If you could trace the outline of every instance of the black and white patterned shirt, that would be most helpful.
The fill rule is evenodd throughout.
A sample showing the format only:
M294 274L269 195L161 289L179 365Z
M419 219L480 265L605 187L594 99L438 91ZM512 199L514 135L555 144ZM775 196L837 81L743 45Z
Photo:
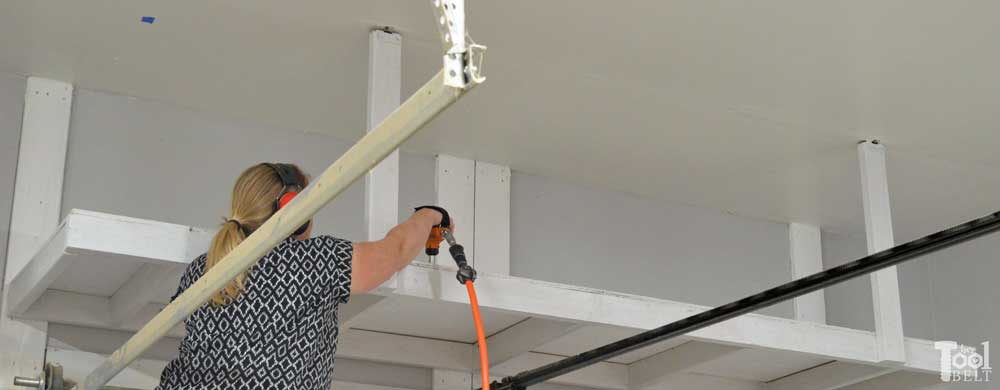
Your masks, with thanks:
M337 310L340 303L346 303L350 295L352 247L351 242L327 236L320 236L301 241L286 239L251 267L242 293L228 305L216 307L206 303L185 320L186 336L181 343L178 357L170 362L162 372L159 390L227 389L293 389L330 390L338 332ZM175 298L203 274L206 256L202 255L191 263L182 277Z

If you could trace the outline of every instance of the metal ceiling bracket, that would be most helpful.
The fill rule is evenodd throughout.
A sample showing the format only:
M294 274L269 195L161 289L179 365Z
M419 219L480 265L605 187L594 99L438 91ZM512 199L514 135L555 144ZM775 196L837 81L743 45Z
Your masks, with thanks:
M435 18L445 51L443 58L443 64L445 72L445 85L457 88L467 89L469 85L482 83L486 78L482 75L482 69L486 46L475 44L468 35L465 24L465 0L431 0L435 11Z

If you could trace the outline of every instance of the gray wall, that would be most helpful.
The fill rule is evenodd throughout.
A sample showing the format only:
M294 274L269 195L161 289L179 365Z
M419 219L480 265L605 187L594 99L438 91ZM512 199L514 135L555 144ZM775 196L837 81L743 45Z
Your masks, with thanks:
M593 189L515 172L511 183L511 273L519 276L707 305L719 305L790 280L788 232L787 224L751 219L699 208L650 201L620 193ZM768 314L790 317L792 310L789 302L764 310Z
M932 339L935 337L932 307L927 304L932 299L928 269L931 263L930 259L915 259L897 267L900 289L904 329L904 333L909 337ZM859 329L874 330L874 320L870 276L863 276L826 289L827 316L829 324ZM858 259L867 255L866 239L862 231L848 234L823 232L823 246L824 268L831 268Z
M859 329L874 330L871 287L868 277L859 277L825 289L825 295L827 314L827 320L829 324ZM863 233L857 235L851 234L836 234L823 231L822 236L823 258L825 269L837 266L866 255L866 241Z
M64 215L72 207L204 227L215 227L227 216L231 189L239 173L248 166L261 161L283 161L297 163L312 175L317 175L353 143L329 136L269 128L220 118L161 103L80 89L77 93L73 106L63 205ZM359 181L317 215L315 231L354 240L364 239L363 224L363 181ZM401 216L406 216L410 207L434 200L433 180L429 185L409 179L402 181ZM433 177L433 161L431 157L402 154L403 176Z
M994 346L1000 341L1000 288L996 281L1000 271L1000 249L1000 234L994 234L956 246L928 256L926 261L930 284L925 293L928 299L922 299L920 309L932 314L933 322L930 329L936 340L950 340L975 347L982 353L981 341L991 341ZM977 389L1000 389L1000 379L991 375L991 382L974 384L966 383L953 385L947 388L956 390ZM993 361L997 361L996 346L992 353Z
M995 281L1000 272L1000 264L997 260L1000 246L1000 235L994 234L910 261L898 267L905 336L936 340L950 340L981 349L980 342L1000 340L1000 305L1000 290ZM873 329L871 290L868 276L826 289L828 319L831 324L869 330ZM864 233L849 234L823 233L824 260L828 268L865 255L866 250ZM941 387L943 389L996 389L996 378L992 378L992 383L964 383ZM901 237L898 241L903 242L917 237Z
M9 233L11 210L19 143L24 95L26 84L26 78L0 72L0 287L3 287L6 261L7 240Z
M996 233L905 263L899 267L899 274L904 330L905 336L936 340L949 340L980 348L980 342L1000 340L1000 305L1000 288L996 283L996 278L1000 273L1000 263L997 259L1000 249L1000 235ZM826 290L828 319L831 324L869 330L873 328L871 290L868 277L861 277ZM835 266L864 255L866 249L864 234L848 235L824 234L823 239L826 266ZM992 382L976 384L965 383L942 387L942 389L996 389L996 378L991 378ZM915 238L906 236L900 242Z
M929 274L933 276L929 288L929 299L923 301L933 315L934 322L933 329L935 336L940 339L952 340L971 345L977 345L981 342L991 340L1000 341L1000 287L995 280L1000 273L1000 249L1000 234L994 234L947 249L938 253L926 256Z
M788 271L787 227L783 224L754 220L686 206L670 206L608 191L595 190L516 172L512 181L512 272L516 275L715 306L787 280ZM241 170L258 161L292 161L316 175L352 143L329 136L269 128L218 117L152 101L79 89L74 99L63 206L65 211L78 208L212 228L227 216L230 187ZM356 240L363 239L363 184L358 182L317 216L317 231ZM434 202L434 157L404 153L401 159L401 219L410 213L411 206ZM789 316L792 309L787 303L767 313Z

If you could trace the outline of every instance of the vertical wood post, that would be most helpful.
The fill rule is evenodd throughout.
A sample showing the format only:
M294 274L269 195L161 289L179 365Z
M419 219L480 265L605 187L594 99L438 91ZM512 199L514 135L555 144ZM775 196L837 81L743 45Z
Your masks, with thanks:
M821 232L819 227L794 222L789 224L790 251L792 278L796 279L823 271L822 255ZM796 320L813 322L822 324L826 324L826 309L824 292L821 290L793 299L794 316Z
M6 287L18 272L27 264L58 226L60 215L73 89L71 84L49 79L31 77L27 80L9 236L6 268L3 282ZM6 312L8 307L5 287L3 297L3 314L0 318L0 389L13 388L11 383L13 376L32 377L37 376L43 368L48 323L36 321L17 321L10 319Z
M858 145L868 252L872 254L893 247L894 243L886 165L886 147L877 141L865 141ZM900 295L897 268L893 266L871 274L871 279L875 329L878 355L881 362L890 363L905 363L905 354Z

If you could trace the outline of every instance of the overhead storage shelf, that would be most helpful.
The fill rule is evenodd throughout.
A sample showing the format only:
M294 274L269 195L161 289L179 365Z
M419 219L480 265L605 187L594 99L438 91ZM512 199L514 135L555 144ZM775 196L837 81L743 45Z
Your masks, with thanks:
M12 317L107 329L136 330L168 303L184 267L207 248L213 232L205 229L82 210L72 210L51 238L13 280L7 293ZM907 361L903 367L878 367L875 336L872 332L755 314L749 314L693 333L679 339L643 348L556 379L559 383L626 390L629 382L660 383L673 373L704 375L756 382L772 382L771 387L796 386L811 375L827 377L834 375L875 376L902 369L897 375L929 376L938 370L939 354L930 340L906 339ZM709 307L569 285L484 273L476 282L497 375L513 374L704 311ZM465 288L454 280L454 270L415 262L399 273L394 283L369 294L355 296L341 311L342 324L350 329L343 331L338 356L418 366L476 371L474 336ZM175 328L170 336L183 337L183 329Z

